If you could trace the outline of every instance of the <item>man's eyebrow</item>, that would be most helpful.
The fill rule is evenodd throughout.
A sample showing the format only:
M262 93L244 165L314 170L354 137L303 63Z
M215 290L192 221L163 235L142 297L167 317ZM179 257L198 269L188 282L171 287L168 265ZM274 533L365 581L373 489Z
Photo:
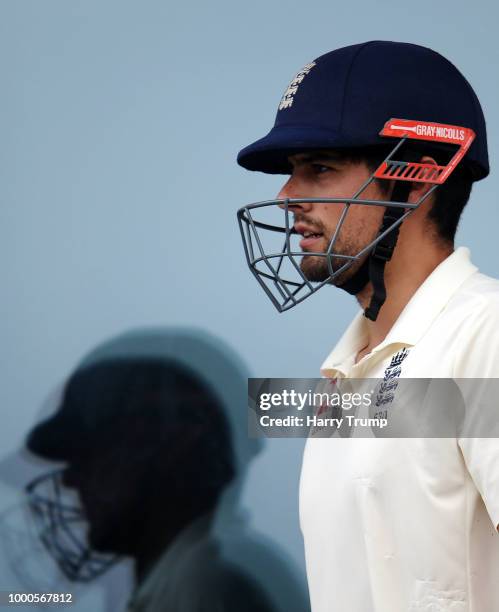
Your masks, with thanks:
M315 151L308 153L299 154L293 157L295 162L300 163L310 163L310 162L322 160L337 161L337 162L342 161L342 157L340 153L333 151L324 151Z

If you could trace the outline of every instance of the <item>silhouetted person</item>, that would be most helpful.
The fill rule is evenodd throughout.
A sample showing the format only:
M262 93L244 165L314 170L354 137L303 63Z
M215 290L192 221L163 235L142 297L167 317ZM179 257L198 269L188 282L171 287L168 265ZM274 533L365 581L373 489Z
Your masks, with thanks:
M235 380L236 368L220 353L206 351L210 364L203 356L207 343L190 336L182 344L167 335L128 334L98 348L80 366L67 382L59 408L55 414L35 427L28 436L27 447L38 456L65 463L64 468L37 479L28 486L31 507L38 519L44 544L67 576L78 581L91 581L122 555L135 560L136 588L129 604L130 611L162 612L280 610L271 601L267 586L258 580L258 569L246 571L244 564L226 557L213 531L216 516L220 515L222 497L254 449L234 448L242 442L227 414L227 388L244 380ZM209 372L213 366L219 375L218 388L188 365L188 356L194 348ZM79 503L67 503L64 492L69 488L77 491ZM276 589L282 588L283 572L277 571ZM239 420L244 419L244 406L239 404Z

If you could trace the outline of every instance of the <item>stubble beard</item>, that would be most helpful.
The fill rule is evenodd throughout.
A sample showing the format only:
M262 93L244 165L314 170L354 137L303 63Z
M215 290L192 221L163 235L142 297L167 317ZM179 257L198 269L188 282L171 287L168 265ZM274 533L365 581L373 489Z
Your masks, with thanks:
M328 265L328 257L325 255L332 236L324 237L324 244L323 248L324 256L312 255L304 255L301 260L300 267L305 277L311 282L323 282L329 279L329 284L336 286L340 286L353 277L370 253L368 253L353 261L333 254L329 257L333 273L337 273L342 267L348 264L347 268L332 279L330 279L331 274ZM356 257L362 249L362 245L356 244L354 240L342 240L338 236L332 252L351 257Z
M304 255L300 263L300 267L305 277L311 282L323 282L329 279L331 275L328 265L328 256ZM332 255L329 258L333 272L335 273L348 263L349 267L328 282L333 285L340 285L350 278L360 266L360 262L355 261L352 263L346 259ZM355 255L357 252L343 249L338 249L340 253L347 255Z
M324 255L307 255L306 249L300 263L300 268L306 278L311 282L324 282L336 286L341 286L354 276L369 255L369 251L357 259L359 253L376 238L378 231L378 223L368 224L366 220L356 221L355 230L348 231L344 226L336 237L331 256L327 257L326 253L336 228L328 227L319 222L304 217L296 220L309 221L313 228L322 234L322 243L313 251L324 253ZM328 258L334 275L342 268L346 268L332 279L328 263ZM356 258L356 259L347 259L346 257ZM337 257L341 254L345 257Z

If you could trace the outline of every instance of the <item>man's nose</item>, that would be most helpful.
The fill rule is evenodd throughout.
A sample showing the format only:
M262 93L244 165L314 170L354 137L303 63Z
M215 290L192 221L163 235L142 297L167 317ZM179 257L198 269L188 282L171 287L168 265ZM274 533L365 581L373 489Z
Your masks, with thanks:
M298 181L291 176L278 193L277 199L281 200L292 199L298 199L307 197L300 188ZM313 204L309 202L302 202L294 203L287 204L290 211L296 211L309 212L312 208ZM278 205L283 209L285 208L284 202Z

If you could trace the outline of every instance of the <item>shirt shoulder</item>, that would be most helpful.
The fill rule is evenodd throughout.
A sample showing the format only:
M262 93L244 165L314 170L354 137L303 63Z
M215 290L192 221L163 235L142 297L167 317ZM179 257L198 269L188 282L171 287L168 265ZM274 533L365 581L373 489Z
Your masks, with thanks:
M460 299L477 300L485 304L492 303L497 305L499 302L499 279L494 278L477 271L464 281L460 289L456 293L454 297L456 299Z
M452 344L455 348L454 373L454 378L480 378L499 377L499 280L477 272L464 282L448 303L446 317L460 322L456 329L456 341Z

